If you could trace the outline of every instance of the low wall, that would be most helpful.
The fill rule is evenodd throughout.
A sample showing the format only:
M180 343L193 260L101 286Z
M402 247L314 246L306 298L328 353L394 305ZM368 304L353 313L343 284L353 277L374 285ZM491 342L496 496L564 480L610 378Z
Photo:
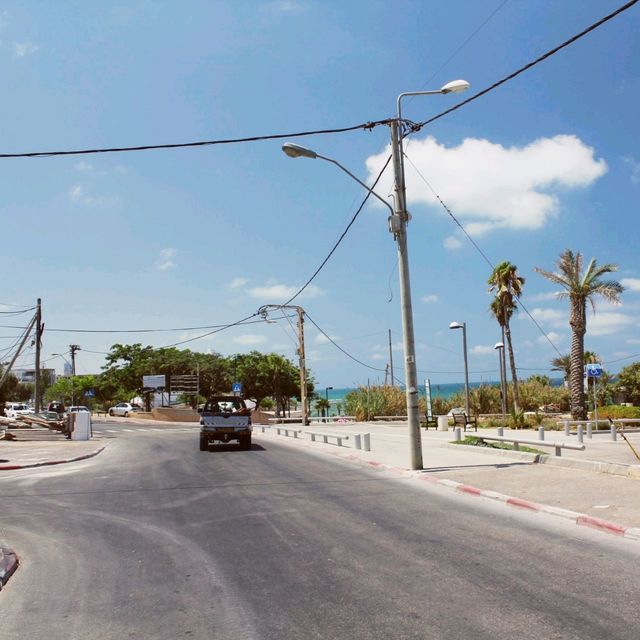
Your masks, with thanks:
M171 422L199 422L200 416L197 412L191 409L181 409L175 408L161 407L152 409L151 415L153 419Z

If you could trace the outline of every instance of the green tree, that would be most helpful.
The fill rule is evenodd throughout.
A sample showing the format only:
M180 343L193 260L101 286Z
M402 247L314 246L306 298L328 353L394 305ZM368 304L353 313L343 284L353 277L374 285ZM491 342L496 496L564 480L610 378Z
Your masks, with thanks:
M562 371L565 381L568 381L570 377L571 365L571 357L569 353L564 355L558 356L551 360L552 371Z
M517 300L522 294L525 279L518 274L516 266L507 261L503 261L495 267L487 282L490 286L489 291L496 295L490 306L491 313L495 317L504 333L507 344L512 381L514 410L519 413L520 405L517 374L510 325L510 320L513 314L517 309Z
M618 379L615 385L616 390L622 393L628 402L631 402L635 405L640 405L640 362L635 362L621 369L618 375Z
M617 271L617 265L611 263L597 266L595 258L591 260L583 272L583 258L580 252L575 253L567 248L560 256L556 264L558 272L550 272L536 267L535 271L552 282L566 289L559 293L557 297L569 299L570 305L569 323L572 331L570 380L572 418L575 420L587 420L587 408L583 382L584 346L584 338L587 328L586 305L588 300L595 314L595 299L598 295L610 302L618 303L620 295L624 289L619 282L612 280L602 280L602 275Z

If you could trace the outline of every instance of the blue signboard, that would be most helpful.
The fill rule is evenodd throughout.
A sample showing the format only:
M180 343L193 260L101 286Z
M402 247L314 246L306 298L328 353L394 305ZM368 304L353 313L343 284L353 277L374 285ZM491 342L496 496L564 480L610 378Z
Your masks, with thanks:
M585 364L585 372L587 377L597 378L602 375L602 365L598 363L594 363L590 364Z
M95 397L95 391L92 389L87 389L83 394L84 397L91 398Z
M236 394L242 393L242 383L238 382L234 382L232 385L232 391L235 395Z

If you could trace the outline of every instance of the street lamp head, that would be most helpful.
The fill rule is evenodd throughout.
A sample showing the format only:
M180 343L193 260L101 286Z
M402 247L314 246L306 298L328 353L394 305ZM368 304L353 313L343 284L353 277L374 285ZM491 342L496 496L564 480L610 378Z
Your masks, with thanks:
M460 93L465 91L471 86L468 82L460 79L452 81L446 84L440 89L441 93L445 94L452 93Z
M503 349L504 347L504 343L500 342L498 342L494 345L494 349Z
M459 329L463 328L463 325L457 322L451 322L449 326L449 329Z
M316 152L300 145L293 143L288 142L282 145L283 152L288 156L292 158L305 157L315 159L317 156Z

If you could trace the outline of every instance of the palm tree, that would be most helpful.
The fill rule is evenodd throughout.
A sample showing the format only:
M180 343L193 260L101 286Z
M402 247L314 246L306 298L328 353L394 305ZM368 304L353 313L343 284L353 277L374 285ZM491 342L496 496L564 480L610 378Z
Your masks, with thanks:
M539 274L566 289L557 295L561 298L568 298L570 302L570 313L569 322L572 332L570 382L572 417L576 420L587 420L587 409L583 383L584 345L584 336L586 332L586 303L589 301L595 314L595 305L594 298L598 295L613 303L620 303L619 297L624 289L619 282L612 280L607 281L600 278L605 274L617 271L617 265L611 264L597 266L595 258L591 260L583 273L583 258L580 252L574 253L567 248L560 256L556 264L558 272L551 272L538 268L533 269Z
M525 279L518 275L516 266L507 261L503 261L495 267L487 282L490 286L489 291L496 294L490 306L491 313L495 317L504 333L507 344L511 371L514 407L516 413L520 412L520 402L516 369L510 327L510 320L513 314L517 309L517 300L521 295Z
M564 375L565 382L569 382L571 367L571 358L570 354L566 354L553 358L551 361L552 367L551 371L562 371Z

